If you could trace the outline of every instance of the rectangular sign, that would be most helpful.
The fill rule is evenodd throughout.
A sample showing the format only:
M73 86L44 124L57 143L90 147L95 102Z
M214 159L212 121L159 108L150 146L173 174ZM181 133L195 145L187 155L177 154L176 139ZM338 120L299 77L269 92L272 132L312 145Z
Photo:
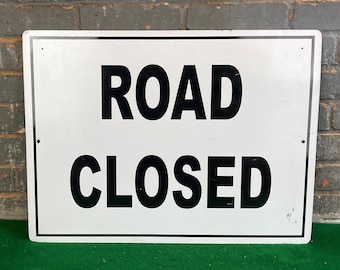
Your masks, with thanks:
M161 243L307 243L311 237L312 213L321 57L321 34L317 30L265 31L28 31L23 34L29 225L30 240L45 242L138 242Z

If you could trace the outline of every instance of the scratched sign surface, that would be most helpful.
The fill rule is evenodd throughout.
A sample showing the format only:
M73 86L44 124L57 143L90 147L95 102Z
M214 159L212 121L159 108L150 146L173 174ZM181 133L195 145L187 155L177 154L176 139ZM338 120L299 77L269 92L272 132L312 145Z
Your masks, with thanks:
M321 35L316 31L30 31L23 34L24 58L28 185L29 235L32 241L67 242L143 242L166 243L307 243L310 239L311 231L320 73Z

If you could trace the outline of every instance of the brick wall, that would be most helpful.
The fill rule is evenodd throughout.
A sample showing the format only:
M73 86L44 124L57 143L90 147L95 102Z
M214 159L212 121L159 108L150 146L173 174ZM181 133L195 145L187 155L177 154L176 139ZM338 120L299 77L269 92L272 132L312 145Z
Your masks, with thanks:
M0 0L0 219L23 219L27 218L26 201L25 133L24 125L21 38L22 32L27 29L178 29L186 30L195 29L317 29L323 32L322 75L316 177L314 215L314 221L340 222L340 15L340 0L296 0L279 1L271 0L240 0L187 2L179 0L170 0L166 2L149 0L141 1L134 0L102 1L75 1L13 0Z

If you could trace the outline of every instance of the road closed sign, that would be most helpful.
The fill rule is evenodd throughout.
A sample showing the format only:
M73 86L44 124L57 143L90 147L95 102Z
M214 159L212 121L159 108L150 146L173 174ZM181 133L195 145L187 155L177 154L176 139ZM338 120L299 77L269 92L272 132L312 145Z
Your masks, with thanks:
M317 31L274 31L27 31L23 36L28 194L29 236L31 240L45 242L221 243L308 243L311 237L312 215L321 56L321 34Z

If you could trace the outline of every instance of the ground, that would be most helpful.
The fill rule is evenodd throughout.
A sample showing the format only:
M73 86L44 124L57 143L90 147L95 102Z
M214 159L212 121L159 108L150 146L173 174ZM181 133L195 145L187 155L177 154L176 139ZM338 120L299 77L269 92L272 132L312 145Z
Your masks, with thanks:
M85 244L35 243L28 240L27 229L27 221L18 221L0 220L0 270L16 269L135 269L247 269L340 269L340 224L313 224L312 242L305 245L200 245L156 244Z

